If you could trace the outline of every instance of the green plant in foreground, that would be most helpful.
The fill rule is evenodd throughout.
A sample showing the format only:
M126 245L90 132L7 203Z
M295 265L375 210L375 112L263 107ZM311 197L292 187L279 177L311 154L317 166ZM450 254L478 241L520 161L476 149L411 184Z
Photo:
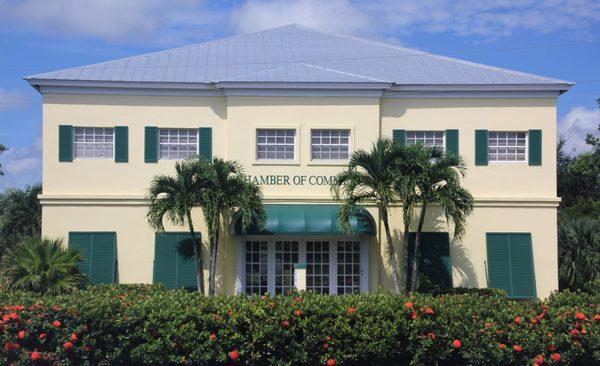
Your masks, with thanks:
M4 290L27 290L39 293L57 294L70 291L76 288L84 278L77 270L77 262L83 259L81 254L64 247L61 239L36 238L29 238L7 252L4 256L0 265L0 288Z

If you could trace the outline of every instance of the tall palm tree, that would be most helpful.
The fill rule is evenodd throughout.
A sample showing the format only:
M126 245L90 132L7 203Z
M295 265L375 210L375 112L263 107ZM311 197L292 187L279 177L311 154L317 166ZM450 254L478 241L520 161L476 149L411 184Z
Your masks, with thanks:
M351 232L349 221L350 215L361 205L368 203L375 203L380 211L386 237L386 252L393 279L395 292L399 294L402 288L399 277L397 259L393 245L389 222L389 209L391 205L399 202L399 197L395 187L404 173L411 169L409 157L406 148L394 143L390 139L382 138L375 142L370 151L358 150L352 154L347 169L341 172L335 176L331 188L334 198L342 202L339 213L339 221L345 231Z
M81 253L68 249L63 246L62 240L58 239L54 240L46 238L28 238L22 243L9 250L3 258L0 268L0 287L4 290L25 290L43 293L57 294L75 289L82 282L83 276L77 272L77 262L82 260Z
M150 225L155 229L159 231L164 231L164 225L163 221L165 217L172 223L176 225L183 225L187 223L192 241L196 274L197 289L199 293L204 294L204 275L202 267L201 248L201 239L196 234L193 223L191 212L194 207L200 206L201 198L201 193L203 188L196 176L196 166L193 160L175 163L175 176L162 175L154 177L150 185L147 196L149 203L149 207L147 215L147 219Z
M473 209L474 199L470 192L460 185L460 180L466 173L465 161L457 154L452 153L448 154L438 148L429 148L418 146L415 156L417 166L412 181L414 185L414 204L420 206L415 242L411 283L411 291L416 291L418 271L418 255L421 242L422 231L426 216L427 209L430 204L435 204L439 206L448 222L452 221L454 225L454 239L460 239L465 232L466 217L470 215Z
M220 233L223 228L226 216L236 213L241 221L243 226L247 228L254 224L262 228L266 220L266 213L262 204L262 192L259 186L245 179L241 166L236 162L213 157L212 161L201 159L194 162L194 168L199 184L203 187L200 197L199 205L202 210L208 230L210 244L209 295L215 295L216 279L216 271Z
M9 189L0 196L0 249L6 250L12 247L27 237L39 237L41 234L41 205L37 196L42 192L41 184L37 184L23 189Z

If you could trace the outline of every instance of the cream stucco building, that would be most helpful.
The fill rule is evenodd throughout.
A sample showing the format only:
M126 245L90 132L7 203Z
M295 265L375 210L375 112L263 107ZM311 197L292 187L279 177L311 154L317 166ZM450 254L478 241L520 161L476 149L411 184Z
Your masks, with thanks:
M294 266L307 269L301 281L308 289L333 294L392 288L383 245L380 217L376 207L366 207L367 213L355 218L358 235L349 236L340 231L329 187L330 177L344 168L348 155L357 149L367 149L380 136L393 138L400 143L422 143L460 152L469 166L464 184L476 198L474 213L469 217L465 238L455 242L444 219L434 209L427 220L424 271L438 285L505 288L513 298L544 297L557 288L556 171L556 99L572 85L568 82L472 63L365 40L330 34L294 25L175 49L28 77L27 81L43 94L43 161L42 228L44 236L59 237L83 251L87 260L79 266L93 282L144 283L161 282L170 287L194 286L193 267L175 251L176 243L185 237L185 228L168 226L165 234L156 233L146 222L145 192L153 176L173 173L174 160L192 155L215 156L236 160L244 166L247 176L262 186L269 217L267 232L252 236L233 225L224 235L218 266L218 291L223 294L281 292L294 286ZM394 209L391 219L397 253L402 249L402 212ZM195 221L202 223L200 212L195 212ZM208 254L204 247L206 272Z

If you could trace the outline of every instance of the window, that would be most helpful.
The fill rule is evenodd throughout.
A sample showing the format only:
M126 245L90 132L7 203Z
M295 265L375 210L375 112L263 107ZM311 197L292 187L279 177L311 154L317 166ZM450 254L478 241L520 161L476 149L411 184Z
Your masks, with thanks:
M408 145L420 144L427 147L437 147L444 148L444 139L445 135L443 131L406 131L406 140Z
M330 260L329 256L330 246L329 241L306 241L306 248L307 269L306 274L306 289L321 294L329 294L330 280L329 274Z
M74 157L80 159L112 159L114 155L114 128L102 128L74 127Z
M332 130L318 129L311 131L311 160L344 160L348 159L349 151L349 142L350 130Z
M267 292L268 288L268 275L267 268L268 260L267 256L268 252L268 243L265 241L246 241L246 288L245 290L246 294L257 294L261 295Z
M185 159L198 154L198 129L159 129L159 159Z
M292 290L295 286L294 279L294 264L298 263L299 255L299 245L298 241L276 241L275 246L275 294L285 294Z
M495 132L489 131L489 143L488 145L489 161L526 161L527 143L527 132Z
M337 294L345 294L360 293L360 242L356 241L337 241Z
M257 160L295 160L295 147L296 129L258 129L256 134L257 142Z

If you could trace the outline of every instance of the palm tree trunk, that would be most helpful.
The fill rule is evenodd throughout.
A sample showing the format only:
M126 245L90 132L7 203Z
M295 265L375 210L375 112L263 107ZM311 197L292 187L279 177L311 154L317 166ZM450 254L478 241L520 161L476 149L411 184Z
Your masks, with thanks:
M389 262L392 272L392 278L394 283L395 293L400 294L401 290L399 277L398 272L398 266L393 245L392 240L389 224L387 207L382 205L382 217L384 225L387 243L386 247L387 253L389 257Z
M218 225L216 230L211 236L210 260L209 279L209 296L215 296L216 278L216 271L218 250L219 236L220 225Z
M193 248L194 254L194 258L196 273L197 291L202 295L204 295L204 275L202 265L202 261L200 249L201 245L200 239L196 237L195 231L192 222L191 213L189 210L186 212L188 224L191 236L194 243Z
M411 292L416 290L417 282L419 257L418 256L419 252L419 248L421 241L421 236L422 228L424 223L427 206L427 202L423 202L421 209L415 240L415 243L413 259L413 266L411 284Z
M403 239L404 243L403 270L402 276L403 282L403 291L406 295L409 291L409 253L410 223L405 221Z

